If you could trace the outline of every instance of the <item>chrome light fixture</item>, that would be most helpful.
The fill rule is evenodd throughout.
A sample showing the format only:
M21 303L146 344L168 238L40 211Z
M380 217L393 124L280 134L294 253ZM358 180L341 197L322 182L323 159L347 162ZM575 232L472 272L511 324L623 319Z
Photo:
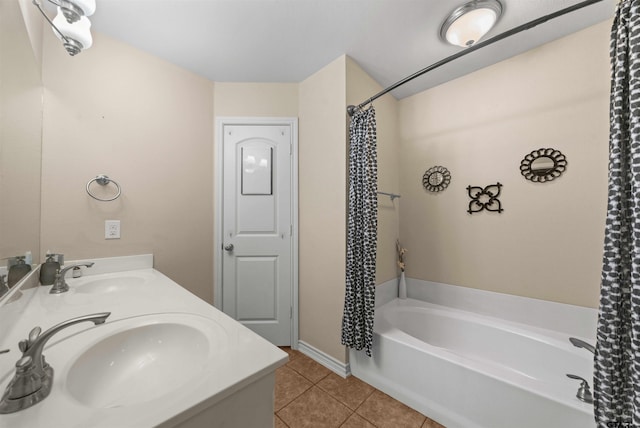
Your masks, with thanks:
M90 30L91 23L87 16L91 16L95 12L96 6L95 0L47 0L48 2L57 6L57 15L52 21L47 15L43 9L39 0L32 0L34 4L49 23L56 35L62 42L69 55L73 56L79 53L83 50L90 48L92 44L92 38Z
M451 44L463 47L469 47L476 43L486 34L491 30L502 14L503 8L499 0L474 0L463 5L451 12L444 22L441 28L440 35L443 40Z

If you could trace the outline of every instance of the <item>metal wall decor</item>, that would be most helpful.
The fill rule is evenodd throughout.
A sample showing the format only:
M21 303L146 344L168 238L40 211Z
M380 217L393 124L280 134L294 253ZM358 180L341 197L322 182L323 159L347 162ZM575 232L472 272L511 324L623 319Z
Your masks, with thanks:
M497 198L500 196L502 184L498 182L495 184L489 185L483 188L476 186L468 186L467 188L469 197L471 198L467 212L471 214L484 210L501 213L503 211L500 200Z
M541 148L530 153L521 161L520 168L521 174L527 179L534 182L545 182L553 180L559 177L566 170L567 161L564 155L559 151L552 148Z
M448 169L444 167L440 166L435 166L428 169L423 176L422 182L425 189L431 192L438 192L442 191L447 188L451 180L451 175Z

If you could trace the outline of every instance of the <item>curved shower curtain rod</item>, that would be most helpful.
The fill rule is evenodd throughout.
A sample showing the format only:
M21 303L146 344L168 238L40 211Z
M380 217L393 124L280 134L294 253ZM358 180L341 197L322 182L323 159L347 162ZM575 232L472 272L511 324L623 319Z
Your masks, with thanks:
M443 59L403 79L384 89L367 100L355 106L350 104L347 108L347 111L350 116L370 103L391 91L432 70L477 50L501 40L544 23L550 20L575 11L599 2L604 0L587 0L536 19L499 34L485 41L473 45L457 53Z

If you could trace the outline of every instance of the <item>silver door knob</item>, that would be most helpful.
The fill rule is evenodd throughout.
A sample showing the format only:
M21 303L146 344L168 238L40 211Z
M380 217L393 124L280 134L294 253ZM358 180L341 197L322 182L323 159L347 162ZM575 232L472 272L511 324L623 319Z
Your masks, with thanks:
M224 246L224 249L229 252L233 251L234 247L234 245L232 244L228 244Z

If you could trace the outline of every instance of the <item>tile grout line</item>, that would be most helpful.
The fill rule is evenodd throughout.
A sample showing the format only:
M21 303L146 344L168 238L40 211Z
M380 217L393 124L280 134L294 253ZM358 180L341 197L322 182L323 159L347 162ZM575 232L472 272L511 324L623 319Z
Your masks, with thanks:
M348 409L350 413L346 419L339 425L339 428L344 426L347 422L354 414L361 418L370 424L375 428L379 428L376 424L371 421L358 413L357 414L357 410L363 405L366 400L372 396L377 389L374 387L356 377L357 379L373 388L371 392L353 409L352 409L336 397L329 391L326 390L319 385L318 384L327 377L331 375L331 373L329 373L313 385L317 386L319 389L327 394L336 401L341 404Z
M373 389L369 395L358 405L354 411L354 413L369 423L376 428L378 428L378 426L374 423L361 414L357 413L357 410L374 394L377 389L373 387Z
M313 385L306 389L298 395L281 407L278 411L274 411L274 415L275 413L277 415L279 412L283 410L299 398L310 389L314 386Z
M284 421L284 420L275 414L275 413L274 411L274 415L278 417L278 418L282 423L283 424L284 424L286 428L290 428L290 426L285 422Z
M316 381L310 378L313 373L305 369L303 364L297 369L288 365L304 355L289 354L289 361L285 366L294 373L300 376L311 385L285 404L274 414L285 427L290 428L291 426L280 417L279 413L284 410L301 397L309 392L313 387L317 387L318 391L323 393L330 399L340 405L348 411L345 419L336 426L340 427L344 427L347 422L356 415L356 417L361 419L375 428L380 426L358 412L367 401L377 392L385 393L356 377L355 378L373 389L368 393L357 406L353 409L330 391L328 391L319 384L332 375L331 371L326 374ZM421 414L423 418L420 424L420 428L424 426L425 422L430 420L427 415ZM304 370L307 374L305 376Z
M324 392L328 396L336 402L344 407L350 412L343 422L338 426L341 427L355 414L355 410L352 409L328 391L327 391L319 385L324 379L330 376L332 372L327 373L327 374L317 381L315 382L312 380L308 378L302 373L298 371L294 368L290 368L312 383L312 386L304 392L306 392L314 386L317 387L320 391ZM374 392L372 390L372 393L368 395L370 395ZM295 401L295 398L294 400L291 401ZM296 397L297 398L300 396Z
M295 397L281 407L278 411L274 411L274 414L276 414L283 410L297 399L299 398L305 393L311 389L314 385L313 384L307 388Z

